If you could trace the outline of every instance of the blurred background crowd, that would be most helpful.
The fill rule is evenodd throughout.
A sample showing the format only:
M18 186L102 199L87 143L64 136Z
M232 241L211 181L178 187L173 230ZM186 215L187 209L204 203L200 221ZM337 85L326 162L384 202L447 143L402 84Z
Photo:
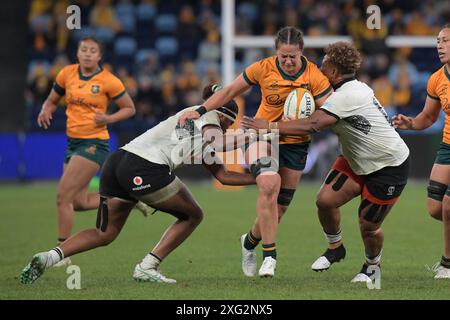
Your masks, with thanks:
M75 63L76 44L83 36L94 35L106 45L103 66L113 71L125 84L136 105L137 112L134 118L116 125L113 129L141 132L185 107L200 103L201 88L207 84L221 82L221 2L217 0L190 1L186 0L80 0L76 1L58 0L32 0L29 16L29 65L27 78L28 88L26 93L27 109L27 130L38 130L35 119L52 86L55 76L61 68L70 63ZM384 41L387 35L405 35L436 36L441 26L450 20L450 7L447 0L423 1L414 0L404 1L384 0L378 1L278 0L236 0L235 31L237 35L274 35L278 29L286 25L292 25L301 28L306 36L339 35L350 35L364 56L364 64L357 78L372 86L378 98L389 114L402 113L415 116L421 110L426 94L425 87L429 75L440 67L435 48L388 48ZM255 61L273 54L273 49L241 49L236 52L236 73ZM369 30L366 26L366 7L371 4L377 4L381 9L383 27L379 30ZM77 4L81 9L82 29L68 32L66 25L67 14L65 9L71 4ZM259 91L257 87L245 96L246 113L253 116L259 104ZM323 49L305 49L304 56L319 65L323 55ZM65 130L65 112L61 110L55 114L52 130Z

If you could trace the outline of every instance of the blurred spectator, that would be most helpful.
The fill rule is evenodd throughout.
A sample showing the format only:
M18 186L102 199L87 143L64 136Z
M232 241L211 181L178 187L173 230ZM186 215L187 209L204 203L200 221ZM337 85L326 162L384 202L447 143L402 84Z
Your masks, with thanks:
M399 80L399 73L406 73L407 76L411 85L415 85L419 78L419 74L416 67L408 60L406 55L403 50L397 50L394 56L394 62L390 66L388 75L391 83L395 83L398 78Z
M119 21L111 5L111 0L98 0L92 10L89 17L90 25L93 27L97 28L96 36L102 41L107 42L112 41L114 34L121 30L121 26Z
M221 54L221 50L219 40L219 32L214 29L207 33L206 39L201 42L199 48L198 59L208 62L219 62Z
M418 10L415 10L411 15L408 20L406 24L405 30L406 34L413 35L423 36L432 34L432 30L428 25L422 12Z
M122 66L122 67L118 68L117 72L116 73L117 77L122 81L128 93L132 98L133 99L135 99L137 95L138 88L136 80L130 75L127 69L128 68Z
M77 40L80 36L94 35L111 47L119 37L135 38L137 47L126 62L127 69L118 67L118 54L113 50L106 50L103 65L121 78L136 101L137 114L136 119L149 126L191 104L199 103L198 91L207 84L221 82L221 42L220 18L221 4L218 0L189 1L155 0L33 0L30 7L29 22L30 61L28 79L27 101L32 108L40 108L40 99L47 94L57 72L66 64L74 61ZM421 105L415 92L424 92L428 75L435 70L439 62L427 62L432 49L404 48L393 50L386 47L385 40L387 35L435 35L443 23L450 20L450 7L447 0L424 1L364 0L335 1L323 0L236 0L235 32L239 35L258 35L273 36L281 26L294 25L301 28L305 35L315 36L334 35L351 35L364 56L364 64L357 78L373 86L380 101L391 112L397 108L404 108L410 112L416 112ZM261 58L273 54L273 48L236 49L235 69L236 73ZM74 32L68 32L65 24L67 6L73 3L81 8L82 29ZM382 29L370 31L366 26L367 15L364 9L371 4L379 5L382 12ZM155 49L157 40L162 36L175 43L176 55L168 57ZM258 90L251 90L245 97L247 114L253 115L260 99ZM319 66L323 56L323 49L311 49L306 44L305 55ZM159 34L156 25L157 17L166 16L173 28L168 33Z
M200 80L196 72L195 65L191 62L193 61L185 61L182 65L181 73L178 76L176 80L176 86L178 90L183 91L200 90Z
M398 73L396 81L394 83L393 104L395 107L397 113L410 114L409 110L406 109L410 106L411 94L411 86L410 79L405 68Z

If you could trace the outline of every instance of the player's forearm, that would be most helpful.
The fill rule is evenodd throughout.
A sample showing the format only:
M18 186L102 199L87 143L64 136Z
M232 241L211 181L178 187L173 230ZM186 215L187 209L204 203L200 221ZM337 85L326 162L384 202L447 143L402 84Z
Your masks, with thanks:
M121 108L116 112L110 115L108 121L108 123L114 123L119 122L123 120L125 120L135 115L135 110L134 106L129 106L131 107L125 107Z
M287 135L302 135L311 134L317 132L321 129L316 121L312 121L309 119L300 119L298 120L294 120L282 122L278 122L278 129L280 134Z
M225 171L227 172L223 172L216 177L222 184L226 185L239 186L255 184L256 183L255 179L251 174L243 173L239 173L231 171Z
M210 111L218 108L230 101L234 97L230 89L226 87L212 95L209 99L207 99L203 105L206 109L208 111Z
M50 112L52 115L57 109L57 104L54 102L48 99L46 99L42 106L42 111Z
M246 144L250 142L250 133L246 133L242 132L243 133L231 134L226 134L221 137L221 140L215 140L219 143L214 144L214 142L212 145L216 151L221 152L234 150L242 147Z
M437 119L434 119L430 116L423 112L421 112L421 113L411 120L411 130L416 130L418 131L423 130L431 126Z

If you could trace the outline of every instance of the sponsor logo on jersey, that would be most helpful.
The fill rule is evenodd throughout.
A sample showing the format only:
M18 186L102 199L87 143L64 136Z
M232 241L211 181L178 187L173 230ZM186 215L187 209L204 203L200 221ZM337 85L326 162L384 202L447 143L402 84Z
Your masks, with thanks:
M268 90L275 91L279 89L278 82L279 81L275 81L268 86Z
M94 94L98 94L100 91L100 86L98 85L92 85L91 90L92 93Z

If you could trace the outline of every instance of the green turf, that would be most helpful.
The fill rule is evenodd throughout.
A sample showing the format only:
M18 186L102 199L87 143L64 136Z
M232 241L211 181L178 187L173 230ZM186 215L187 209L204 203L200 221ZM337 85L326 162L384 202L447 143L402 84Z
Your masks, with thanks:
M201 225L185 243L163 262L162 269L167 276L177 279L177 285L169 285L135 282L131 276L135 265L155 244L164 230L174 219L160 212L146 219L137 210L131 215L121 235L111 245L72 257L72 261L81 268L81 290L68 290L66 286L67 275L65 269L51 269L33 285L23 285L18 283L18 275L34 253L51 249L56 238L55 201L56 184L0 185L1 220L0 229L0 299L365 299L448 299L450 295L450 281L436 281L424 266L438 261L442 253L442 225L428 217L425 205L426 189L424 183L411 183L406 188L402 197L384 223L385 237L381 290L368 290L365 285L351 285L350 280L359 270L363 261L363 246L359 235L357 217L357 200L349 204L342 210L342 225L347 254L345 261L335 265L327 272L317 273L310 271L310 264L325 250L325 242L316 214L314 199L319 186L315 184L304 184L300 186L290 209L280 225L277 243L278 261L276 277L272 279L246 278L240 270L240 249L238 241L239 236L249 230L255 216L256 189L252 187L238 192L217 192L209 185L191 185L191 190L204 209L205 217ZM78 214L76 220L76 230L95 226L96 213L92 211Z

